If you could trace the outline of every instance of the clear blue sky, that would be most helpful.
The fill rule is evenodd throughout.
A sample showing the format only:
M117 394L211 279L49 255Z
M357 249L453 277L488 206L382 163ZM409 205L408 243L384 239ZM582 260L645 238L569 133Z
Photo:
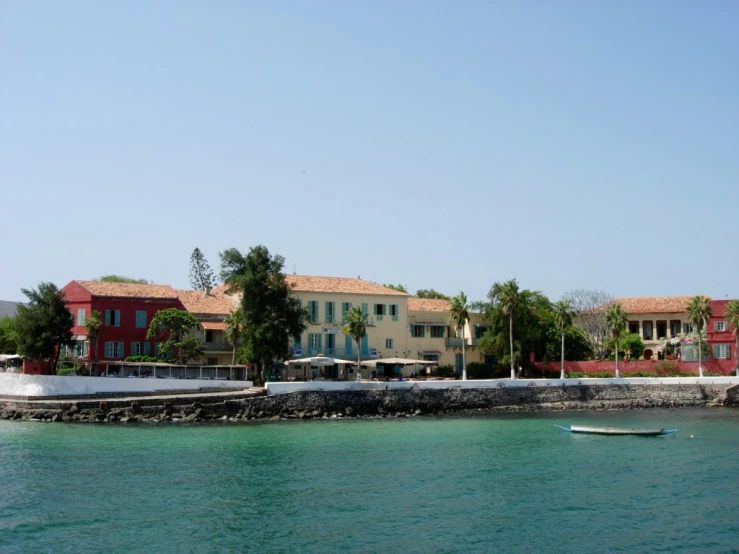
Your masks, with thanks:
M2 0L0 4L0 224L2 232L1 299L22 300L21 288L117 273L188 288L189 255L197 245L217 270L219 251L262 244L285 257L288 273L347 276L468 295L471 300L483 299L494 282L516 277L522 287L540 290L555 299L571 288L596 288L618 296L708 294L716 298L739 297L736 232L739 192L739 3L733 1L489 2L372 1L368 2L127 1L105 2Z

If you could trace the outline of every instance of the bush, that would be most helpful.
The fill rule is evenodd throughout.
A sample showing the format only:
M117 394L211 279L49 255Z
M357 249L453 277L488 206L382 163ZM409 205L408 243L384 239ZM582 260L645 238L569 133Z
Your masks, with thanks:
M493 377L494 373L494 367L478 362L472 362L467 365L467 377L470 379L489 379Z
M454 367L451 365L439 365L432 374L437 377L442 377L446 378L451 377L455 377L456 375Z
M57 369L56 374L61 376L70 375L80 375L84 374L84 367L74 365L70 367L62 367Z
M611 378L614 376L608 372L598 372L594 373L578 372L567 372L566 375L567 378L576 378L580 379L585 378Z
M168 363L168 360L151 356L130 356L126 358L125 357L124 362L137 363Z

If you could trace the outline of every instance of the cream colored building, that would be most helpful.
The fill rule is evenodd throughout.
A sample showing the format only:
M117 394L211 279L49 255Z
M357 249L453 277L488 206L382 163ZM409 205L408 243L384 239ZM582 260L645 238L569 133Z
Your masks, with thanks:
M647 359L656 358L659 346L667 339L676 338L681 335L692 331L692 327L688 321L687 314L687 306L692 297L688 296L673 296L669 297L635 297L617 298L612 302L621 304L622 309L628 316L627 332L639 334L645 346L642 358Z
M218 291L177 290L177 295L184 308L198 319L202 328L191 335L202 340L205 350L202 360L194 360L190 363L205 363L209 365L229 365L233 363L233 347L226 341L224 319L237 308L235 300Z

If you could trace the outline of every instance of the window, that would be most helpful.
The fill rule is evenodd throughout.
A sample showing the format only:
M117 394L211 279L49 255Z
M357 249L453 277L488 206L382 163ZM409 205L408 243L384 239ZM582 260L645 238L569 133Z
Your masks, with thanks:
M108 326L116 327L120 326L120 310L105 310L105 325Z
M421 325L416 325L412 324L411 327L411 336L417 338L423 338L425 335L425 326Z
M481 339L487 330L487 327L480 325L479 325L475 327L475 338L477 339Z
M76 325L81 326L85 325L86 321L86 317L85 308L79 308L77 311L77 320Z
M308 333L308 347L310 353L318 353L321 348L321 335L316 333Z
M208 343L212 343L213 341L213 331L211 330L206 330L205 333L205 342Z
M714 331L721 332L722 332L727 330L727 325L726 321L715 321L714 324Z
M332 356L336 354L336 334L325 334L325 351L326 349L325 355Z
M628 332L631 334L638 334L639 332L639 322L637 321L630 321L628 324Z
M713 354L714 358L721 359L730 359L730 344L713 344Z
M346 323L346 315L352 308L352 303L348 302L343 302L342 305L342 324Z
M433 361L438 362L439 358L440 355L436 353L424 353L422 359L425 361Z
M433 338L444 338L444 329L446 329L442 326L430 326L430 336Z
M335 302L325 302L325 317L326 315L325 323L335 323L335 313L336 311L335 306L336 306Z
M319 317L318 315L319 311L319 301L309 301L308 306L309 322L314 324L318 323Z
M398 321L398 305L394 304L390 304L389 307L389 314L391 315L392 321Z
M374 307L374 314L376 317L377 321L382 321L384 316L386 312L386 306L383 304L375 304Z
M75 347L74 356L77 358L86 358L88 355L88 343L85 341L75 341Z
M646 340L653 340L653 326L652 322L643 322L642 328L643 330L643 339Z
M147 326L147 312L145 311L138 311L137 309L136 314L136 328L146 328Z
M670 331L671 337L676 337L681 334L681 330L682 326L680 321L678 320L671 320L670 323Z
M124 342L117 342L111 341L104 343L104 350L106 358L124 358Z
M131 356L150 356L150 342L131 342Z
M683 324L683 333L686 334L692 333L694 332L694 328L692 324L687 322L686 322L684 323Z
M385 342L385 348L388 349L392 349L393 347L393 339L391 338L387 338Z
M656 324L656 332L657 338L661 340L666 338L667 334L667 322L665 321L657 321Z

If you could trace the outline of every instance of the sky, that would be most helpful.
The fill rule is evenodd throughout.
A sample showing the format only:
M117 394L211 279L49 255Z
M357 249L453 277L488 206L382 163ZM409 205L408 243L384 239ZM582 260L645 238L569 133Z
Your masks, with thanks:
M21 289L115 273L188 289L189 255L198 246L217 273L221 250L262 245L285 258L286 273L352 277L454 294L463 290L470 300L484 300L493 283L515 278L522 288L539 290L556 300L572 288L598 289L615 296L692 295L739 298L739 266L735 236L739 188L739 3L732 1L381 1L68 1L0 0L0 230L3 270L0 274L0 300L24 300Z

